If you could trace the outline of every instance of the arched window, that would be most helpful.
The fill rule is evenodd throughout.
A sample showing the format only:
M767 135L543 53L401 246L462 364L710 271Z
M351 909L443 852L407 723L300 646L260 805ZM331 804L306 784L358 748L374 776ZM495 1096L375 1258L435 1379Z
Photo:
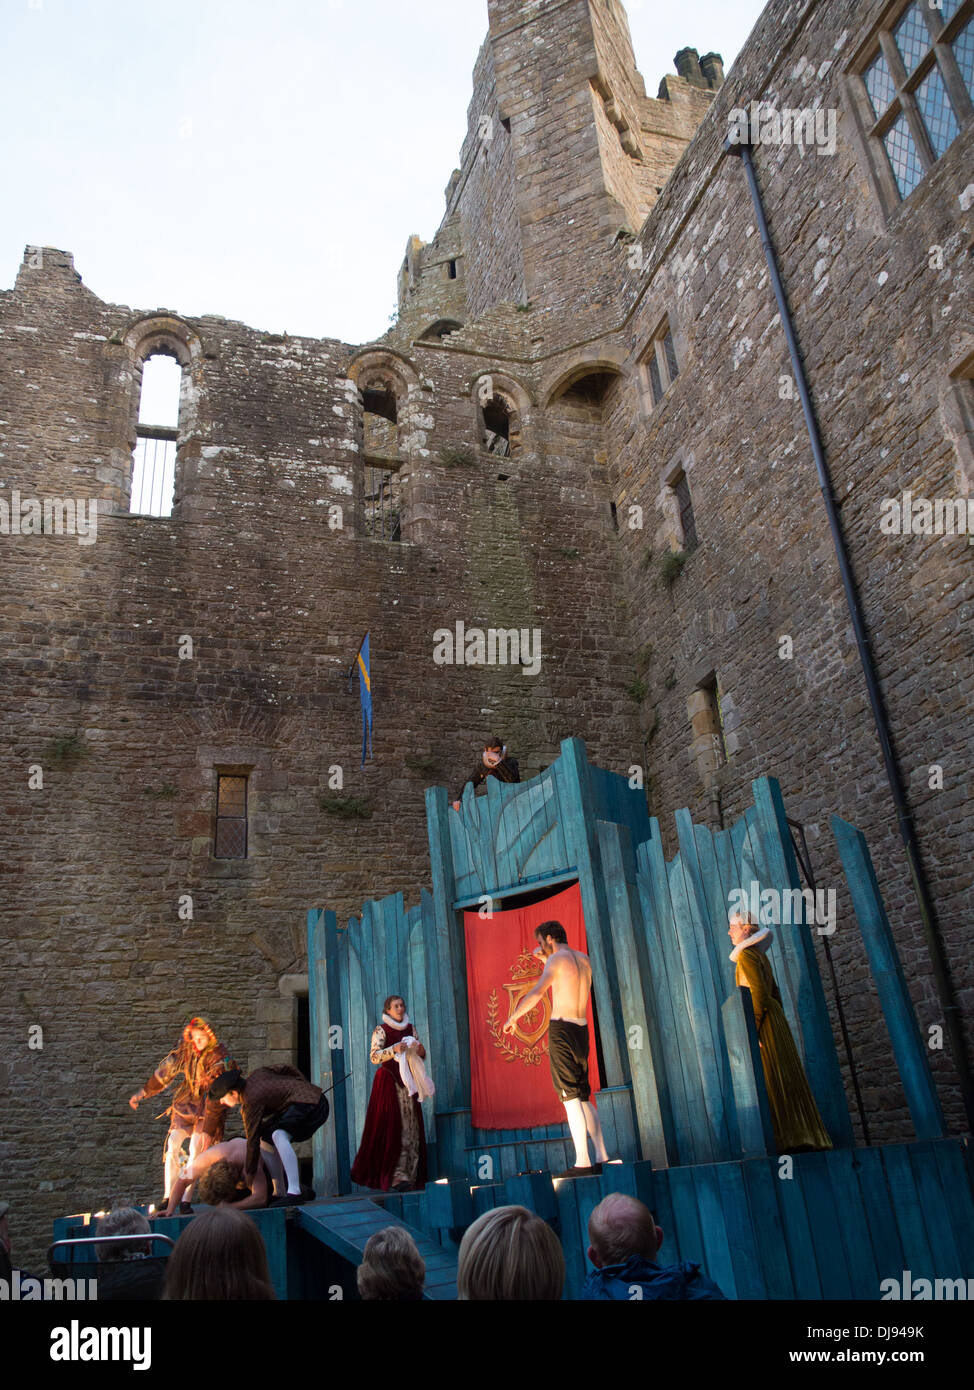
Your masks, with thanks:
M476 383L481 449L500 458L516 456L521 450L521 415L515 396L507 384L502 388L491 374L482 378Z
M133 454L130 499L130 513L162 517L172 513L183 366L174 356L163 350L149 353L141 363L141 384L138 418L136 429L137 442Z
M364 499L366 532L375 539L397 541L401 539L400 481L398 474L399 462L398 398L393 383L379 376L362 386L363 418Z

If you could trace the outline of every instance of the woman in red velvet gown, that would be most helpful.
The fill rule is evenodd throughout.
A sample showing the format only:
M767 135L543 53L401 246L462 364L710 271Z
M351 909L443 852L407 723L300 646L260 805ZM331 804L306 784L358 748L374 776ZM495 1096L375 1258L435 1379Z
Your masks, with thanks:
M384 1002L382 1022L373 1030L370 1059L377 1068L367 1110L360 1146L351 1170L352 1182L367 1187L386 1191L425 1187L426 1181L426 1146L424 1125L419 1097L410 1095L400 1076L399 1058L403 1047L402 1039L415 1033L407 1015L405 1002L401 996L391 996ZM425 1058L425 1050L421 1044L417 1048L418 1056Z

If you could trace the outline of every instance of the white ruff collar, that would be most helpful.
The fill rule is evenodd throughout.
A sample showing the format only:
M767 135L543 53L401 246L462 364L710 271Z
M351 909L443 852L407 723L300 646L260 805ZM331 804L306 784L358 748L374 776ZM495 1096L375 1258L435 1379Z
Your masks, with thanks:
M733 948L729 958L732 962L736 962L743 951L751 947L759 946L763 951L767 951L771 943L771 933L769 928L765 927L757 932L751 934L743 941Z
M396 1020L386 1013L382 1013L382 1019L383 1023L392 1028L398 1031L407 1029L411 1027L411 1021L406 1013L401 1021Z

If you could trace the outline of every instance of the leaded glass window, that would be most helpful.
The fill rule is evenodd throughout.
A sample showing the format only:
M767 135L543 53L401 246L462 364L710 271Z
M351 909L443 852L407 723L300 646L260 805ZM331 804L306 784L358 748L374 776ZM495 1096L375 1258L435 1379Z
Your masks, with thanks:
M936 156L940 158L959 133L959 127L951 106L940 70L934 65L917 90L917 104Z
M966 85L969 94L974 98L974 21L972 21L958 34L952 45L952 50L958 66Z
M919 1L892 9L858 71L861 84L860 113L872 139L882 144L889 170L876 169L887 205L908 197L974 118L974 108L963 91L974 97L974 0L945 0L931 9Z
M865 74L865 84L877 119L882 116L895 95L895 86L885 57L881 52Z
M908 74L912 73L930 45L930 36L926 25L915 3L908 10L894 31L896 44Z
M224 859L247 858L247 776L218 774L217 791L217 812L214 857Z
M924 173L905 115L901 115L884 137L884 142L893 172L899 188L901 198L906 198L919 185Z

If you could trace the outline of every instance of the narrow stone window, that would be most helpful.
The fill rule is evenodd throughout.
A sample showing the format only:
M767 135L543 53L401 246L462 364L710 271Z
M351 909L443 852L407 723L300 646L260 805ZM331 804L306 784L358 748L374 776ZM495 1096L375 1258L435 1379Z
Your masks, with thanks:
M217 806L214 857L220 859L243 859L247 857L247 776L218 774L217 781Z
M689 485L685 472L681 469L670 484L677 503L680 528L682 532L681 549L688 553L697 548L698 540Z
M680 373L674 341L668 319L664 319L644 351L639 361L639 372L642 388L644 411L648 415L659 406Z
M853 74L859 115L870 143L877 153L875 164L884 200L889 205L908 198L974 117L974 3L970 0L941 0L935 5L913 0L908 6L896 5Z
M457 277L457 261L454 259L450 259L447 263L448 278L454 281Z
M182 378L182 368L179 362L166 353L150 354L143 362L138 420L136 428L137 441L133 456L130 498L130 513L163 517L172 515Z
M401 540L400 481L398 473L399 462L398 399L391 385L377 381L363 388L364 494L366 533L374 539L396 542Z
M724 733L721 697L716 671L701 681L688 700L688 711L693 733L693 753L702 778L706 784L716 771L728 761L728 753Z

